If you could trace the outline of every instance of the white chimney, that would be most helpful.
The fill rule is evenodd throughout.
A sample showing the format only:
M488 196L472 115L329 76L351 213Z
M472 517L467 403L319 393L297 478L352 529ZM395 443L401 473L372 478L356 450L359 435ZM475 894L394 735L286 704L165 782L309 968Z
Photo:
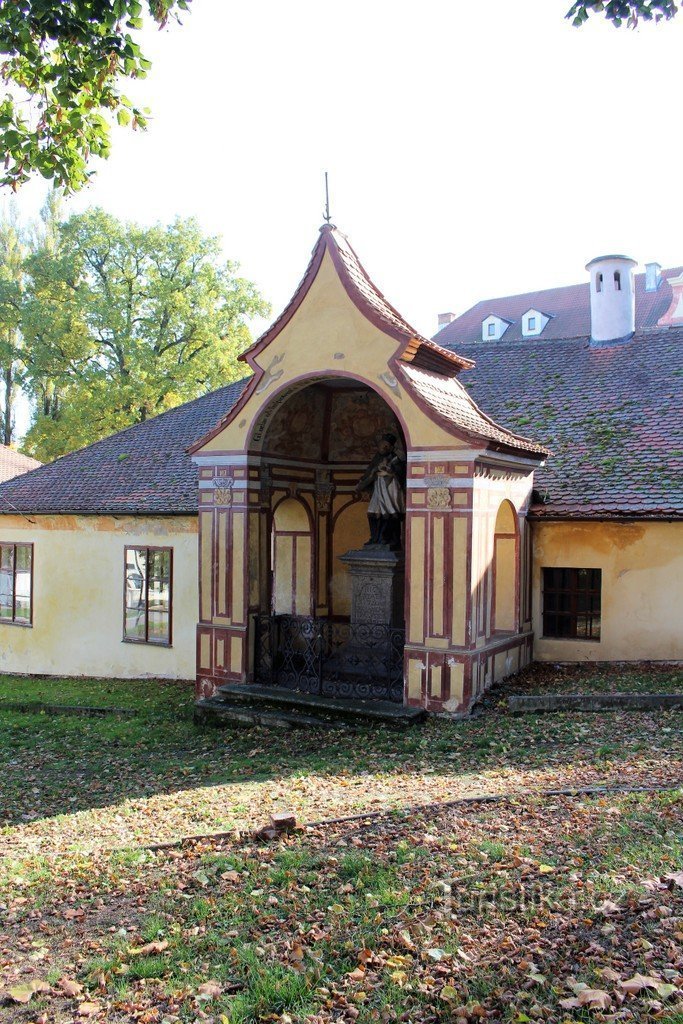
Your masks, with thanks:
M661 265L655 262L645 263L646 277L646 281L645 288L646 292L650 292L657 291L661 282Z
M438 314L438 326L437 330L440 330L444 327L450 323L456 318L456 314L452 312L446 312Z
M635 296L633 270L637 262L622 255L608 255L593 259L585 266L590 273L591 338L596 342L612 341L626 338L633 334L635 327Z

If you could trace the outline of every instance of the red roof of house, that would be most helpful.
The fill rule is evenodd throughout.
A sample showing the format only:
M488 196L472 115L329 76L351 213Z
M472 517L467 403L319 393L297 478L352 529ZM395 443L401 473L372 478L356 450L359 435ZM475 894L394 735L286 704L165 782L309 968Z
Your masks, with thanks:
M186 449L189 443L205 434L237 400L249 378L245 378L232 384L138 424L0 485L0 513L87 514L196 514L198 507L198 471Z
M0 444L0 482L7 481L15 477L26 473L40 466L40 462L30 457L23 455L9 447Z
M543 438L553 454L535 473L536 500L531 515L540 518L640 518L669 519L683 516L683 326L656 330L638 330L629 341L615 345L594 345L588 337L508 339L507 333L499 341L468 343L457 340L459 350L476 360L476 366L464 376L463 383L471 395L500 424Z
M495 315L512 323L503 336L506 342L531 340L522 337L521 318L529 309L534 309L551 318L537 339L548 341L591 336L589 281L580 284L482 300L437 332L433 340L445 347L461 348L461 346L482 341L482 322L488 315ZM636 330L655 329L659 320L671 305L672 291L667 279L680 275L683 266L661 271L661 282L657 291L645 291L645 274L634 274L636 308ZM468 350L470 358L477 358Z

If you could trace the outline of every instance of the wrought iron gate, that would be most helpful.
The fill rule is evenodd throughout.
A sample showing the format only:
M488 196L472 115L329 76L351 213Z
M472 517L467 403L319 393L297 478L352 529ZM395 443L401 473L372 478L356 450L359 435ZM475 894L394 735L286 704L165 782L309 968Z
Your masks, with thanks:
M285 615L267 616L256 617L255 656L256 680L262 683L329 697L391 700L400 704L403 700L403 653L406 631L381 624L354 624L301 616Z

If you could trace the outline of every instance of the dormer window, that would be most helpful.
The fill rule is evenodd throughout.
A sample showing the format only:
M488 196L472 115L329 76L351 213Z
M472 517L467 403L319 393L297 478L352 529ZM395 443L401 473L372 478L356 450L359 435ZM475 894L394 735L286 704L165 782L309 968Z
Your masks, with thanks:
M510 321L498 316L491 314L482 321L481 336L482 341L492 341L501 339L510 325Z
M621 289L621 276L619 271L614 271L614 289L620 291Z
M540 335L543 331L550 318L549 316L538 310L532 308L526 311L521 318L521 329L522 337L535 337Z

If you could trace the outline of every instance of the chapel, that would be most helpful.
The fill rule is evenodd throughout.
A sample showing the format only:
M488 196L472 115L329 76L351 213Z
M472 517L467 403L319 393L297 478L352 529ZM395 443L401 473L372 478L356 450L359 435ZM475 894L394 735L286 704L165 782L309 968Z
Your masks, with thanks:
M683 272L649 265L643 276L625 256L600 257L588 264L590 280L580 285L482 301L459 317L443 313L434 339L424 337L384 298L342 232L327 222L318 233L309 263L291 302L242 357L243 376L220 389L0 485L0 671L117 678L193 678L200 715L207 718L235 693L263 692L451 715L466 715L488 687L536 660L563 662L683 660L679 612L683 597L682 395Z

